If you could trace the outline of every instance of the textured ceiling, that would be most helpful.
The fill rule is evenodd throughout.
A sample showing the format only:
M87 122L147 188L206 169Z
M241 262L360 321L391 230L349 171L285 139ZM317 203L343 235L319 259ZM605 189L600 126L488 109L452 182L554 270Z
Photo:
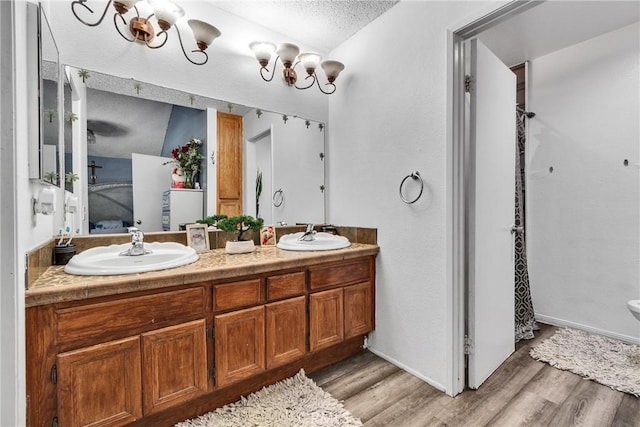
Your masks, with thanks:
M546 1L524 12L489 29L478 36L504 63L510 66L545 55L639 21L640 17L640 2L636 1Z
M300 1L240 0L232 1L212 0L214 6L275 31L287 35L317 49L321 52L329 52L393 6L398 1L344 0L310 0ZM283 40L275 43L287 41Z

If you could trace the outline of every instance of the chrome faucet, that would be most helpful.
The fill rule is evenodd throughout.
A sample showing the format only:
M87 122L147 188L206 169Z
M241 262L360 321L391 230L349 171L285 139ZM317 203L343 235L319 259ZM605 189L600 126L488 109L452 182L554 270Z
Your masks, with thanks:
M131 235L131 247L127 250L120 253L119 255L128 256L139 256L151 253L152 251L144 249L144 233L136 227L129 227L128 231Z
M306 225L306 229L302 236L297 240L302 241L311 241L315 240L315 237L316 231L313 229L314 225L310 223Z

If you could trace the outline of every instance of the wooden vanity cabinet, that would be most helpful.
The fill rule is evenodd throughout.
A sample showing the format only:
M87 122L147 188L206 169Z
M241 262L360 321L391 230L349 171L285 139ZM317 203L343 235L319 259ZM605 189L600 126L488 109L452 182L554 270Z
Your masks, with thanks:
M205 320L198 320L157 330L139 335L58 354L57 358L58 392L58 415L60 425L71 426L119 426L205 393L207 388Z
M101 297L95 299L30 307L26 313L27 347L27 410L29 426L120 426L132 423L144 425L168 425L201 414L294 374L303 367L308 373L361 351L363 337L374 328L374 310L375 256L357 258L241 277L234 280L207 282L180 287Z
M373 318L374 320L373 312L374 308L373 295L373 284L371 281L346 287L343 289L344 305L344 337L345 339L369 333L374 329Z
M215 333L216 377L217 385L221 386L250 377L265 370L265 345L264 308L260 306L215 316Z
M255 280L236 282L237 290L231 291L234 283L214 286L214 308L228 309L253 303L258 306L221 314L215 315L215 341L216 381L218 386L224 386L250 377L260 372L280 366L303 357L306 353L306 299L304 295L305 272L296 272L291 274L269 276L265 279L266 290L257 289ZM262 296L264 292L268 299L280 299L295 295L300 296L264 304Z
M208 391L206 323L207 290L204 285L189 288L83 304L62 304L53 310L55 322L54 328L57 345L54 371L57 384L57 409L59 426L120 426L196 397Z
M310 326L310 351L315 351L335 345L343 341L344 337L344 312L343 308L344 300L342 287L337 289L313 293L309 296Z
M143 414L150 414L201 395L207 392L208 386L207 352L206 343L206 327L205 320L201 319L168 327L142 334L142 382L144 386L143 401Z
M268 304L265 306L266 328L266 368L270 369L287 364L303 357L307 353L306 346L307 329L306 314L306 300L304 296L293 298Z
M310 336L310 351L315 351L336 345L344 340L352 337L366 334L374 329L374 294L373 289L375 278L375 267L372 258L360 258L352 260L309 267L309 314Z
M110 426L124 425L142 417L142 387L140 341L139 337L128 338L59 354L57 358L58 385L57 389L59 426L87 426L91 425Z

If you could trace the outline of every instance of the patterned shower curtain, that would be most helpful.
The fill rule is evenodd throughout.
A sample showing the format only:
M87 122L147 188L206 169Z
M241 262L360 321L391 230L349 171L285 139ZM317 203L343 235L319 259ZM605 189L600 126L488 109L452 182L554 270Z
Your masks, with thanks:
M531 297L526 254L525 223L524 210L525 172L524 168L525 138L525 116L524 111L518 110L516 114L517 137L516 144L516 162L515 227L514 245L515 249L515 341L517 342L523 339L534 339L533 331L538 329L534 319L534 312Z

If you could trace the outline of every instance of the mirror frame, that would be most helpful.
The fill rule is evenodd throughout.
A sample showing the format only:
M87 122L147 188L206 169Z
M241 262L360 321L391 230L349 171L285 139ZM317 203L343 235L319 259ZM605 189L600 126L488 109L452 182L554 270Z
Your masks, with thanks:
M61 165L64 149L61 145L64 120L62 109L62 87L61 80L62 70L59 51L51 27L41 4L27 3L27 26L28 38L27 43L29 70L29 80L35 84L29 86L29 99L35 100L32 111L38 115L38 127L32 127L29 132L29 178L45 184L60 187L63 180L64 169ZM49 37L55 50L51 56L55 56L54 66L57 77L54 81L56 85L56 116L57 128L55 161L56 165L57 183L46 181L44 175L44 127L45 123L44 90L44 66L43 37Z

